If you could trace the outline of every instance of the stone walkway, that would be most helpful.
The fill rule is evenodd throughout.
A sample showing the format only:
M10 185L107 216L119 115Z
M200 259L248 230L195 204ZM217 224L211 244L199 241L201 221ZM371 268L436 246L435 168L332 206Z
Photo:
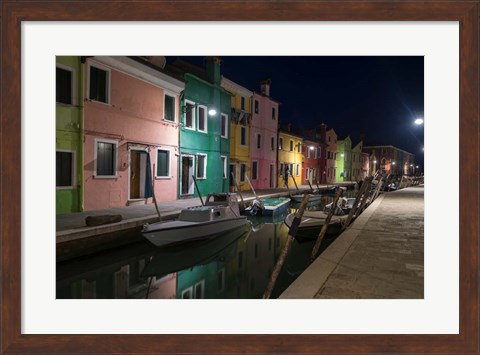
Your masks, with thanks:
M356 299L362 298L373 299L383 298L390 299L420 299L424 297L424 187L411 187L394 192L383 194L372 203L346 231L339 236L283 294L279 298L305 298Z

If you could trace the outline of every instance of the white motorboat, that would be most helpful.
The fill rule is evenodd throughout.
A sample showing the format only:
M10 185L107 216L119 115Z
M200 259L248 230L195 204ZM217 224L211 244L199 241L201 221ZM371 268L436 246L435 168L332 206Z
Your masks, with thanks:
M322 211L305 211L300 222L298 226L298 231L319 231L323 226L327 218L328 214ZM348 215L335 216L334 214L331 219L326 234L336 234L340 232L343 226L343 222L347 219ZM286 216L284 223L290 228L295 217L295 213L292 213Z
M204 206L198 206L185 209L181 211L178 220L153 223L154 224L146 224L142 230L142 234L145 238L158 247L164 247L196 240L207 239L243 226L249 222L245 216L241 216L238 203L237 194L231 193L209 195Z

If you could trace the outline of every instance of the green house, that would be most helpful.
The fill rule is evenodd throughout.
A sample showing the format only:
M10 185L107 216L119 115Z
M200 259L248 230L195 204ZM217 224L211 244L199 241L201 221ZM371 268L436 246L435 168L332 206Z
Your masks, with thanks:
M352 179L351 173L352 165L352 144L351 140L349 136L345 137L347 138L341 140L337 140L336 168L336 182L351 181Z
M83 194L82 173L82 162L83 158L82 139L83 120L82 116L83 98L83 80L82 65L79 57L56 56L56 61L56 214L81 211L83 203L82 198Z
M217 57L206 57L204 67L197 66L182 60L177 60L167 66L167 70L171 73L181 77L186 82L185 90L182 96L181 101L180 147L179 166L179 198L198 196L198 191L195 187L195 180L202 196L206 196L208 193L227 192L229 188L229 176L227 168L230 162L229 126L231 109L231 94L220 86L221 75L220 71L221 59Z

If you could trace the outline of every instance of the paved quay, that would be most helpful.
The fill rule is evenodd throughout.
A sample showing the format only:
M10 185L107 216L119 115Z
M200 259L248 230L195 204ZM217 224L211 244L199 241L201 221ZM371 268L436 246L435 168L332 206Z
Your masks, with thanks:
M278 298L287 299L420 299L424 297L424 187L418 186L382 194L360 215L358 219L327 248Z

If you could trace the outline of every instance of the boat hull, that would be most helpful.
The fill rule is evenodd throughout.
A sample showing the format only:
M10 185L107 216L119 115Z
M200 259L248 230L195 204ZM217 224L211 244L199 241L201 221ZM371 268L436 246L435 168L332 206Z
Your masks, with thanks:
M312 233L320 231L324 224L327 218L327 214L321 211L305 211L301 221L298 227L298 231ZM345 216L333 216L329 224L327 229L326 234L331 235L340 233L342 229L344 220L349 216L343 215ZM295 213L290 213L285 219L284 223L290 228L295 217Z
M225 233L237 228L244 226L249 223L246 217L240 216L242 217L231 218L202 222L177 221L161 222L150 225L141 233L145 238L158 247L164 247L183 243L191 241L212 238L220 234Z
M278 198L276 199L266 199L261 201L264 203L264 207L261 211L261 214L267 216L271 216L280 214L284 212L287 208L289 206L290 200L289 198ZM275 200L276 201L271 201L271 200Z

